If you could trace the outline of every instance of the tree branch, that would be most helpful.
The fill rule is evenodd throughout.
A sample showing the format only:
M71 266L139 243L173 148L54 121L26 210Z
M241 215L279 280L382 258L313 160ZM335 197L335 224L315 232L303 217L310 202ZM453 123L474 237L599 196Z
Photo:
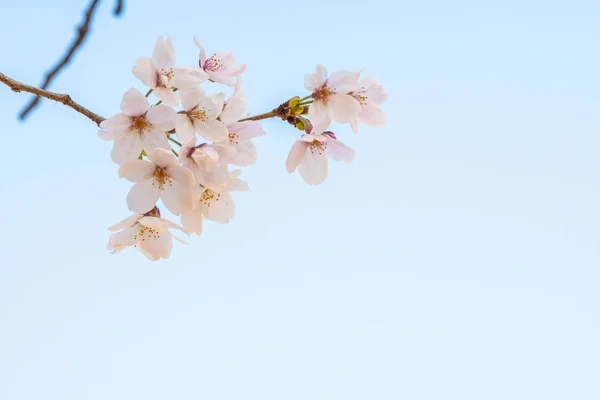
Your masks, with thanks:
M124 9L124 0L117 0L114 8L113 13L115 16L120 16Z
M242 119L238 122L249 121L256 121L269 118L280 117L280 115L277 111L277 109L274 110L266 113L265 113L250 117L243 119Z
M89 32L94 13L101 0L91 0L85 13L83 21L77 29L77 35L63 56L53 68L45 74L45 78L41 86L42 90L47 89L52 81L64 67L68 65L76 52L84 42ZM30 101L20 114L19 117L22 120L26 118L32 110L36 108L40 100L40 96L38 95ZM115 8L113 12L116 17L121 14L124 8L124 0L117 0Z
M63 104L82 114L98 125L105 119L77 103L73 101L68 94L60 94L48 91L19 82L1 73L0 74L0 82L5 83L13 92L28 92L36 95L39 97L43 97Z

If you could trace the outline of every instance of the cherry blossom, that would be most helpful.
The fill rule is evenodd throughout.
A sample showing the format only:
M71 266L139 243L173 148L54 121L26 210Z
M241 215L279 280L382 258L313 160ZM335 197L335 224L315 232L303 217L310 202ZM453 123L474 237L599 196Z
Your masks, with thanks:
M181 100L184 110L176 115L175 120L175 129L177 136L181 142L185 143L195 137L195 132L198 132L204 139L212 141L220 141L228 138L228 132L224 123L216 119L223 108L223 98L221 94L207 96L201 88L180 91Z
M257 159L257 151L251 139L264 135L265 132L258 122L249 120L239 122L244 115L247 104L243 91L240 88L241 79L240 79L233 94L225 103L219 118L226 126L228 131L228 136L225 140L215 143L213 146L219 153L222 163L230 163L239 166L247 166L253 164Z
M235 204L230 193L232 191L249 191L248 183L238 178L241 171L235 170L230 173L229 180L222 190L216 190L204 187L199 187L196 193L197 204L193 210L182 214L182 223L185 229L191 233L201 234L203 222L204 218L221 223L227 223L235 216Z
M164 131L172 128L175 111L170 107L163 105L156 106L151 108L147 98L138 90L133 88L124 93L120 108L122 112L100 123L101 130L97 133L103 140L114 140L111 158L116 164L123 165L126 161L137 159L143 150L147 152L156 148L171 149Z
M194 40L200 52L198 67L176 67L176 53L170 38L161 37L157 39L151 58L139 56L132 71L135 76L151 89L145 96L138 89L130 89L123 96L121 112L106 120L92 113L95 121L101 121L99 135L103 140L114 140L110 158L119 165L119 176L134 183L126 197L127 206L135 214L112 227L108 247L112 254L133 246L153 261L170 256L173 244L172 228L188 234L202 234L204 220L225 224L234 218L236 210L232 192L249 190L248 183L240 178L240 169L229 171L230 165L244 167L255 163L259 154L252 139L266 134L258 121L269 118L281 119L296 129L305 131L293 144L286 159L286 170L291 173L298 169L303 180L312 185L322 184L327 177L329 159L351 163L354 157L354 150L339 141L334 133L328 130L331 122L350 123L353 132L358 133L359 124L370 126L383 126L387 118L379 106L387 100L387 94L379 81L371 76L358 81L362 71L339 70L329 75L324 66L317 65L315 74L304 75L304 86L311 92L307 97L294 96L269 111L251 116L247 112L248 102L242 89L242 73L247 66L235 63L234 54L227 52L216 53L207 59L204 49L194 35ZM208 80L234 87L233 92L227 100L223 92L207 93L200 85ZM156 204L159 199L172 214L180 217L181 226L162 218ZM147 98L153 92L159 100L153 107ZM176 111L172 109L180 103L182 107Z
M152 209L160 198L169 211L176 215L189 211L194 207L193 190L195 183L193 173L185 167L178 165L176 157L170 152L163 149L155 149L147 153L149 161L143 160L130 160L119 169L119 176L135 183L127 197L127 204L130 210L137 213L144 213Z
M354 155L354 150L337 140L336 136L331 132L327 131L319 134L305 134L293 144L286 161L286 168L289 174L298 168L300 174L304 181L312 185L317 185L323 183L328 173L328 157L336 161L342 161L348 163L352 162Z
M224 84L228 86L235 86L235 78L241 74L246 69L246 64L235 64L235 58L232 52L217 52L207 59L206 60L205 50L194 35L194 40L200 52L199 57L199 65L208 75L208 76L212 81Z
M214 148L219 152L222 162L230 163L239 166L247 166L253 164L257 159L257 150L251 140L257 137L265 134L265 132L257 121L242 121L226 126L229 132L227 140L213 144Z
M197 146L195 144L195 138L193 138L181 148L179 155L179 162L185 167L191 170L194 174L197 183L209 188L216 190L223 190L229 178L229 174L225 165L219 163L220 158L218 152L214 147L214 145L204 144Z
M153 90L157 98L167 104L174 106L178 105L179 99L177 95L171 88L183 89L196 86L204 82L208 79L208 75L202 68L194 67L175 67L176 59L176 53L170 38L165 39L163 36L157 38L152 58L144 57L138 58L132 72L140 81Z
M357 82L360 72L346 71L338 71L334 72L328 77L327 69L319 64L316 68L316 74L305 74L305 88L311 91L314 101L310 106L308 114L312 124L316 130L325 130L330 124L332 120L342 124L347 123L354 119L359 115L361 110L360 103L352 96L348 93L358 88Z
M110 231L115 232L110 236L107 248L113 254L119 253L128 247L132 246L136 248L151 261L155 261L159 259L165 259L169 257L173 246L173 238L187 245L187 243L173 235L169 230L176 229L188 234L182 227L170 221L160 218L160 212L156 208L145 214L136 214L129 217L117 224L108 228Z
M379 106L386 101L388 96L383 87L375 78L369 76L365 78L358 84L358 88L349 93L353 97L361 104L361 112L356 118L350 121L352 129L357 134L359 130L358 121L368 126L384 126L386 121L386 116Z

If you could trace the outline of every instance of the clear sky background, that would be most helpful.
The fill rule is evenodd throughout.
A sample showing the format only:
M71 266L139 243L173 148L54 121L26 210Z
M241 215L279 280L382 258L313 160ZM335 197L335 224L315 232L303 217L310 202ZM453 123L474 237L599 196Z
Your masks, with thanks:
M253 191L235 194L238 215L229 225L207 223L202 237L193 237L191 248L176 244L171 259L151 264L134 249L112 257L105 252L109 226L130 215L124 200L131 183L119 179L109 156L111 144L98 139L95 124L66 107L46 101L24 124L15 117L29 97L0 86L0 118L2 134L0 225L0 400L254 399L258 400L405 399L433 400L558 399L600 399L600 49L599 1L379 1L222 2L129 0L122 20L111 17L112 3L104 0L86 46L53 86L105 117L117 113L122 94L131 86L142 88L130 71L138 55L150 56L157 35L172 35L181 64L194 65L198 56L191 36L196 33L208 51L231 51L248 66L244 79L250 113L266 112L293 95L304 95L303 76L322 62L329 70L369 68L389 92L387 127L352 134L349 126L335 127L338 137L358 152L353 165L333 165L325 185L312 187L285 171L285 159L297 132L279 120L262 124L268 134L256 141L260 160L243 172ZM85 1L7 2L0 14L0 33L3 38L0 72L36 86L71 40Z

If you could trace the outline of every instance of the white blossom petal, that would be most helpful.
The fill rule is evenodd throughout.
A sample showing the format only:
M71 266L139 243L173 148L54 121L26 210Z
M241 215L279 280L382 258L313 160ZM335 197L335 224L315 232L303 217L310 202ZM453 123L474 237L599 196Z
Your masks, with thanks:
M130 116L136 117L141 116L145 114L149 107L149 103L146 97L138 90L134 88L130 88L124 95L120 107L122 112Z
M115 133L119 133L127 130L131 126L132 120L130 116L123 113L119 113L103 121L99 125L101 129L108 131L112 131Z
M228 131L231 133L235 133L239 135L240 139L252 139L266 134L259 122L255 121L243 121L228 126Z
M206 60L205 51L203 47L199 41L197 39L196 35L194 35L194 41L196 45L199 49L199 63L201 68L204 64Z
M195 107L199 105L202 100L206 96L204 92L201 87L189 88L182 90L178 90L183 107L187 112L192 111Z
M152 89L156 88L157 84L157 72L153 64L151 59L147 57L139 57L136 62L132 70L133 75L141 81L145 85Z
M141 180L150 179L154 174L156 170L156 166L152 163L145 160L136 159L134 160L130 160L125 163L120 167L118 171L119 177L123 178L131 182L136 182Z
M157 148L147 152L147 155L150 161L151 161L157 166L163 168L177 164L177 159L172 152L166 150L161 148Z
M128 217L122 221L108 228L109 231L118 231L132 226L136 224L139 219L143 216L139 214L135 214L129 217Z
M326 155L317 151L311 151L311 147L306 148L304 161L299 165L298 169L302 178L304 179L306 183L313 185L318 185L324 182L328 172L328 163Z
M222 122L215 120L210 120L204 121L195 120L194 125L199 134L206 140L216 142L221 141L228 138L228 131L226 126Z
M160 148L161 149L170 150L171 148L165 133L163 131L153 128L148 131L143 135L142 140L142 146L146 153L154 149Z
M384 126L386 122L386 115L377 104L372 99L368 99L365 105L362 106L362 110L358 118L360 122L366 125L371 126Z
M360 82L360 85L365 92L367 98L374 101L377 104L381 104L388 100L388 96L380 82L376 79L374 77L368 76Z
M169 257L171 253L173 245L172 236L169 232L161 233L154 236L149 237L145 237L145 241L140 241L139 244L140 251L150 259L154 261L158 259L165 259Z
M176 113L172 108L164 105L159 105L149 109L147 113L146 118L151 124L158 126L162 126L167 124L175 117Z
M108 131L100 129L98 131L98 135L101 139L105 141L109 141L114 140L117 134L121 132L113 131Z
M333 72L327 81L327 86L333 91L337 93L347 93L352 91L358 88L358 84L357 84L361 71L355 71L344 70Z
M160 233L168 232L171 227L171 224L178 226L167 220L159 217L149 216L143 216L139 221L139 223L145 226L153 229Z
M208 75L202 68L196 67L176 67L174 70L173 85L179 89L183 89L197 86L207 81L208 79Z
M182 187L189 188L193 187L196 183L195 180L194 175L191 170L185 167L181 166L177 164L172 164L174 165L170 165L165 169L171 178L179 183Z
M137 159L141 153L142 149L142 141L137 133L127 132L115 137L113 148L111 152L111 159L119 165L123 165L127 161Z
M166 39L161 36L157 38L153 53L152 60L154 65L157 70L164 70L166 73L170 69L174 67L176 60L176 54L175 49L171 41L170 37Z
M235 213L235 205L231 196L228 192L223 192L219 193L215 193L215 198L210 203L210 207L204 205L202 209L206 218L216 222L223 223L227 223L234 217ZM218 198L218 201L215 199Z
M183 187L180 183L174 180L168 185L165 185L160 197L163 203L172 214L179 215L184 212L188 212L192 210L194 206L194 199L192 195L192 191L188 188Z
M139 181L134 184L127 196L127 205L130 210L136 213L143 214L153 209L157 202L161 191L158 185L156 184L154 179L145 179L147 180Z
M185 143L189 141L193 139L195 144L195 137L196 138L194 125L188 116L183 114L177 114L175 117L175 127L176 135L181 143Z
M338 140L330 139L327 142L327 147L326 151L331 158L336 161L340 161L350 163L353 161L355 153L354 150Z
M220 120L226 125L230 125L239 121L242 117L248 104L247 100L239 96L237 96L232 98L228 99L219 117ZM256 122L255 120L250 122Z
M339 123L347 123L356 118L360 114L361 110L360 103L356 99L349 95L345 94L336 94L328 97L328 104L329 114L332 119Z
M304 141L298 140L293 145L290 151L286 160L286 169L288 173L292 173L304 160L308 144Z
M179 98L177 94L170 89L165 87L159 87L155 88L154 93L158 99L171 106L177 106L179 102Z
M137 243L140 239L135 236L139 230L139 225L136 224L136 226L132 226L125 229L119 232L112 234L109 239L109 245L114 249L122 247L131 246Z
M329 115L327 108L322 100L316 100L310 105L308 114L313 127L313 131L321 132L327 129L331 123L331 118Z
M195 233L200 236L202 232L203 222L203 218L202 209L200 205L198 205L191 211L184 213L182 213L181 218L182 223L185 230L191 233Z
M249 140L243 140L234 146L237 151L230 160L231 163L238 166L248 166L256 162L258 156L256 148L254 144Z
M157 261L160 257L146 250L142 247L141 246L137 246L138 249L148 260L153 261Z

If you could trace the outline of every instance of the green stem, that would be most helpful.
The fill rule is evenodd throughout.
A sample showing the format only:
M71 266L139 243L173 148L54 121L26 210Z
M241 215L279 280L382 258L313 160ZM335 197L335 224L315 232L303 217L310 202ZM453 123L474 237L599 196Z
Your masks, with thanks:
M300 99L299 102L302 102L312 97L312 94L309 95L305 97Z
M179 155L176 151L172 149L173 154L177 157L179 157Z
M170 137L172 136L169 135L167 136L168 140L169 140L174 143L181 147L182 147L182 144L178 141Z
M148 98L149 96L153 91L153 89L151 89L146 93L145 97Z
M309 100L311 101L307 101L298 103L297 107L298 106L303 106L312 104L315 101L313 100Z

